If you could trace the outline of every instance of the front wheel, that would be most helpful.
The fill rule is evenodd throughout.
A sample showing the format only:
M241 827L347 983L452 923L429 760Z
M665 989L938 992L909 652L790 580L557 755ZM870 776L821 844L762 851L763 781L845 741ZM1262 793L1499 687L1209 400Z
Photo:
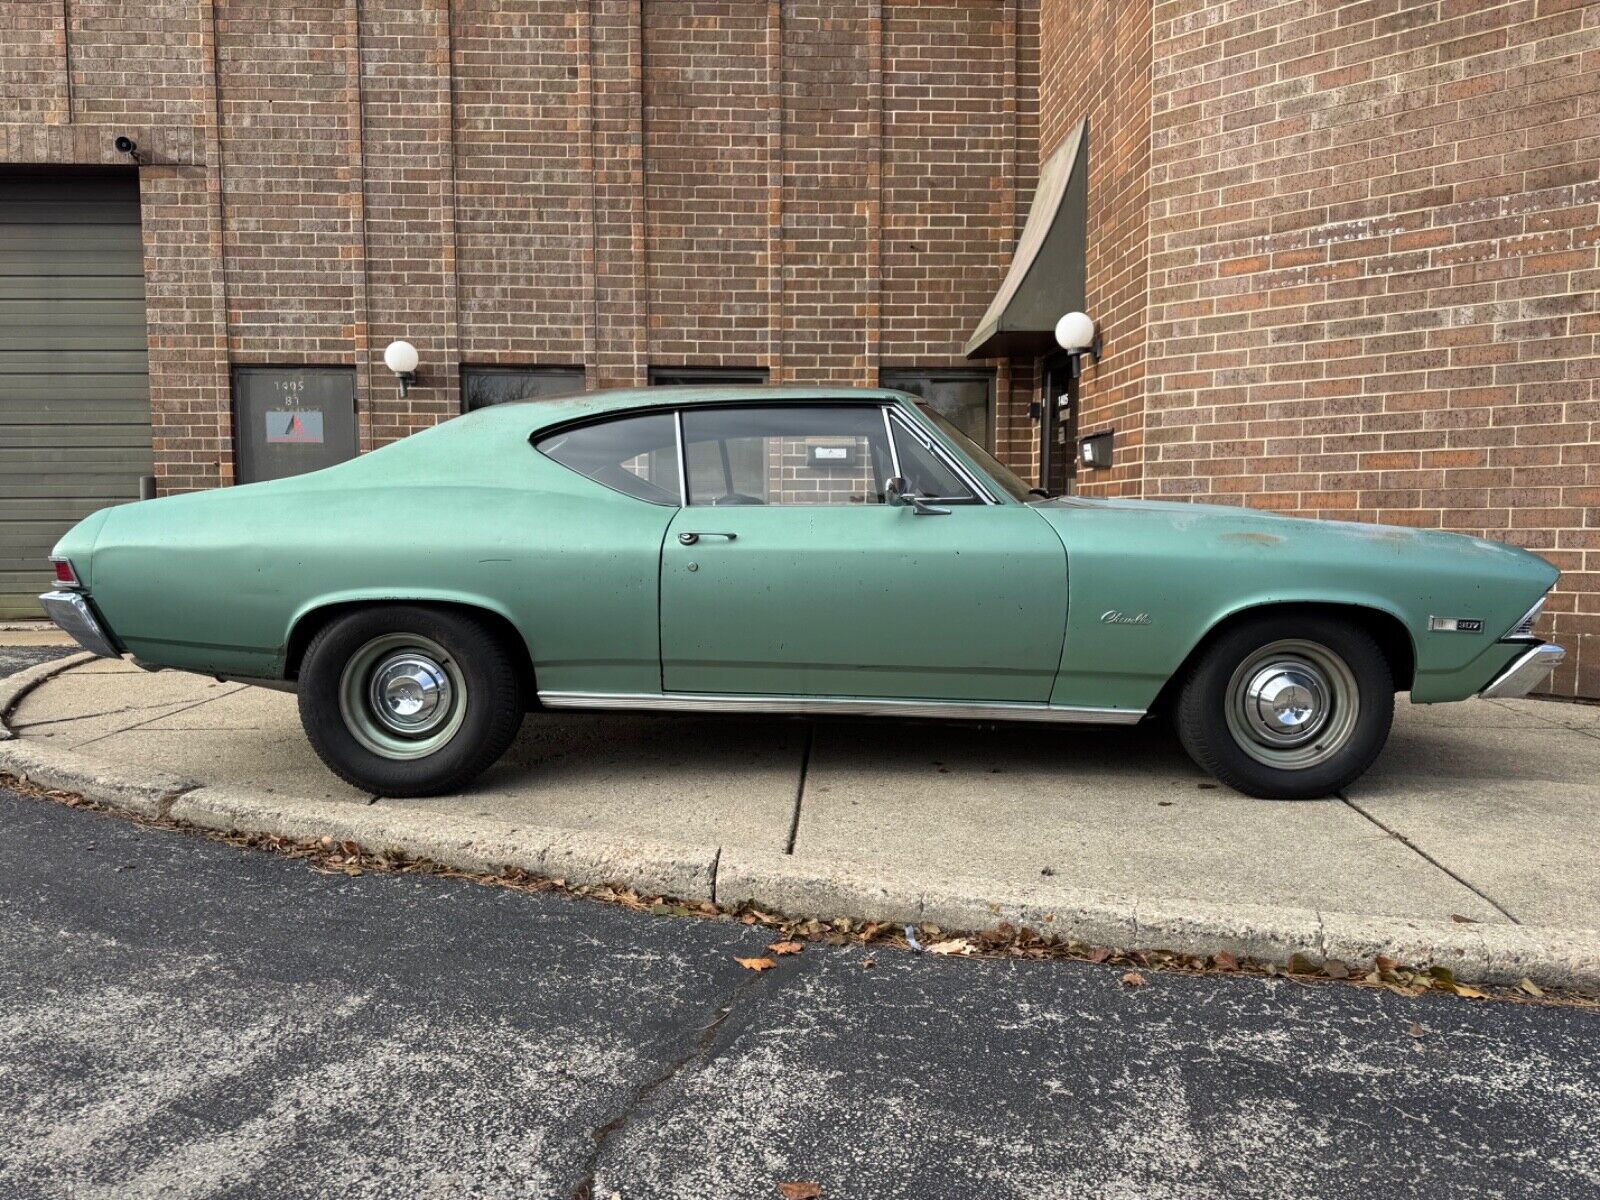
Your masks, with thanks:
M1184 681L1177 705L1177 730L1185 748L1198 765L1229 786L1252 796L1297 799L1328 796L1363 775L1385 744L1393 716L1394 686L1388 661L1374 639L1356 625L1333 618L1308 616L1268 616L1244 623L1225 633L1206 650Z
M463 788L500 757L515 736L523 715L522 690L516 659L492 629L469 615L419 606L387 605L361 609L336 618L316 634L306 651L299 677L299 710L307 736L327 767L352 785L381 795L403 797L434 795Z

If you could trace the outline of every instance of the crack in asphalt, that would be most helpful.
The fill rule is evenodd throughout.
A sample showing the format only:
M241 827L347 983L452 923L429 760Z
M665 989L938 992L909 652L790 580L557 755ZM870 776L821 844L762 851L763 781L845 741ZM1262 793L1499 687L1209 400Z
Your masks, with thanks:
M600 1162L611 1139L623 1130L651 1097L687 1071L706 1062L711 1058L720 1033L740 1003L763 983L762 975L753 971L750 976L734 987L709 1024L702 1029L692 1046L660 1072L640 1085L627 1100L620 1112L604 1125L593 1131L594 1148L585 1163L581 1181L570 1195L570 1200L596 1200L595 1184Z
M807 722L805 739L803 745L795 796L790 825L786 841L785 854L793 856L795 848L801 816L801 811L815 736L816 722Z

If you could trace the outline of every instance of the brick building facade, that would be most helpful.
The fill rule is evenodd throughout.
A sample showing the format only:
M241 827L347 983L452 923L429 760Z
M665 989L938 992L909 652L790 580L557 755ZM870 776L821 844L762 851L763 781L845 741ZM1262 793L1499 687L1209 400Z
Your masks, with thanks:
M1046 156L1081 116L1090 117L1087 305L1105 332L1105 353L1079 383L1079 435L1115 427L1118 455L1111 470L1079 472L1079 491L1253 505L1301 515L1437 527L1508 541L1540 552L1565 572L1540 628L1569 650L1554 691L1600 697L1600 50L1600 4L1592 0L1394 0L1261 2L1045 0L1040 149Z
M333 367L350 374L359 447L367 449L461 411L466 390L509 369L598 388L719 367L779 381L871 384L917 372L990 373L988 432L998 453L1027 474L1040 464L1034 415L1051 363L1032 354L968 362L961 349L1010 266L1041 163L1086 119L1085 305L1104 333L1104 352L1074 386L1075 437L1115 431L1114 464L1075 472L1078 491L1248 504L1311 515L1439 526L1515 541L1547 555L1566 572L1544 624L1570 651L1555 690L1600 697L1600 314L1600 0L306 0L9 0L0 16L0 165L133 167L113 138L136 140L154 466L162 491L225 485L237 479L239 369ZM421 351L419 385L401 398L381 354L398 337Z

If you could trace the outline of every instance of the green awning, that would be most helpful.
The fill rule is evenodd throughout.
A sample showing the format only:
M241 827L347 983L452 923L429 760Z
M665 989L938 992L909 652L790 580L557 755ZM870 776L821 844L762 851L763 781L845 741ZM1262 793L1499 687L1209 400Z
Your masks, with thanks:
M1087 193L1086 166L1087 120L1081 121L1041 168L1037 189L1008 274L964 350L967 358L1032 357L1054 346L1054 325L1065 312L1085 310L1085 261Z

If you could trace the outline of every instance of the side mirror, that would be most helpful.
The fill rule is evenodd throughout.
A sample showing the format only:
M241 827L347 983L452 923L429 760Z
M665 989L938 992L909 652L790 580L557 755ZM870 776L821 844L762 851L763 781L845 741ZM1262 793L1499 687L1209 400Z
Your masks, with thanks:
M927 503L910 488L907 480L902 476L894 476L885 482L885 499L889 506L902 507L907 506L912 507L916 516L933 515L949 515L950 509L933 507Z

